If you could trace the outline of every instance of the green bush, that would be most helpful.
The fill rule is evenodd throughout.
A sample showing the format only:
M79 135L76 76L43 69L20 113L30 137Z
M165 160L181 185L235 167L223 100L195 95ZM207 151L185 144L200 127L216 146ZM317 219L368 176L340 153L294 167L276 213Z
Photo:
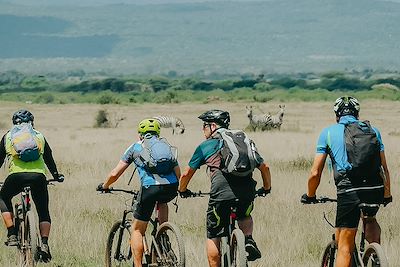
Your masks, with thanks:
M97 103L102 104L119 104L120 102L113 94L107 93L99 96L97 100Z
M55 100L55 98L52 93L44 93L40 94L36 99L37 104L38 103L42 103L46 104L53 103Z

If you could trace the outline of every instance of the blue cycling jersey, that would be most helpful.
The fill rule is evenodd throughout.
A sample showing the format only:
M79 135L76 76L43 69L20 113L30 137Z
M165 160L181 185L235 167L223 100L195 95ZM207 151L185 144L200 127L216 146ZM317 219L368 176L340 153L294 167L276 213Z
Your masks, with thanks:
M354 116L348 115L340 118L339 122L324 129L323 130L320 135L317 143L316 154L329 154L332 160L337 171L346 171L351 169L351 165L348 161L345 144L344 131L345 125L358 121ZM372 127L376 134L381 147L381 151L384 151L384 145L383 145L380 132L376 128Z
M161 185L178 183L178 179L174 171L168 174L153 174L149 172L143 167L141 167L135 164L137 168L140 178L142 186L147 187L157 185ZM134 156L141 152L143 149L141 140L139 142L132 144L125 152L121 158L121 160L129 164L133 162L135 163ZM176 167L178 164L176 161ZM152 137L155 138L157 137Z

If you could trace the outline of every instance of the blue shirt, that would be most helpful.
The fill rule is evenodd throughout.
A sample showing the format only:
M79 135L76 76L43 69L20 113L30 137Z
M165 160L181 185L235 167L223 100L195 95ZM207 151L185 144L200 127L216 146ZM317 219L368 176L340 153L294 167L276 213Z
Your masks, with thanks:
M316 154L329 154L334 164L334 168L336 168L336 171L346 171L352 168L348 160L345 143L344 132L345 125L358 121L354 116L348 115L340 118L339 122L324 129L323 130L320 135L317 143ZM381 151L384 151L384 145L383 145L380 132L376 128L372 127L376 133L380 146Z
M121 160L129 164L135 163L141 182L141 186L147 187L157 185L161 185L178 183L178 179L174 171L168 174L153 174L149 172L143 167L139 166L135 161L135 156L143 150L142 142L140 141L131 145L125 152L121 158ZM156 138L155 136L151 138ZM176 161L176 166L178 165Z

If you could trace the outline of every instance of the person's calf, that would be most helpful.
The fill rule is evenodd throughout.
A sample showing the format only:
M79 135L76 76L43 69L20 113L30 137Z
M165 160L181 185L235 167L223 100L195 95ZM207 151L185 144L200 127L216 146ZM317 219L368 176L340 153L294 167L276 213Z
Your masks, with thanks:
M368 242L371 243L375 242L380 244L381 239L380 241L381 230L380 226L376 220L375 218L367 218L363 220L364 225L365 237Z

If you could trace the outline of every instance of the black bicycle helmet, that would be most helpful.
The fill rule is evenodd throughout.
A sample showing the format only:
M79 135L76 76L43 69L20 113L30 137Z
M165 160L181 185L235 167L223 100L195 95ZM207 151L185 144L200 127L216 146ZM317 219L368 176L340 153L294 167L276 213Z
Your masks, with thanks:
M19 110L13 114L12 121L14 125L21 124L19 123L24 123L33 122L34 121L34 117L32 113L27 110L21 109L23 110Z
M205 122L213 122L224 128L228 128L230 123L230 117L229 112L221 110L209 110L200 115L198 118Z
M358 116L360 109L360 105L357 99L353 97L349 96L344 96L337 98L334 105L334 111L337 117L339 117L347 115L354 115L352 116L358 117Z

